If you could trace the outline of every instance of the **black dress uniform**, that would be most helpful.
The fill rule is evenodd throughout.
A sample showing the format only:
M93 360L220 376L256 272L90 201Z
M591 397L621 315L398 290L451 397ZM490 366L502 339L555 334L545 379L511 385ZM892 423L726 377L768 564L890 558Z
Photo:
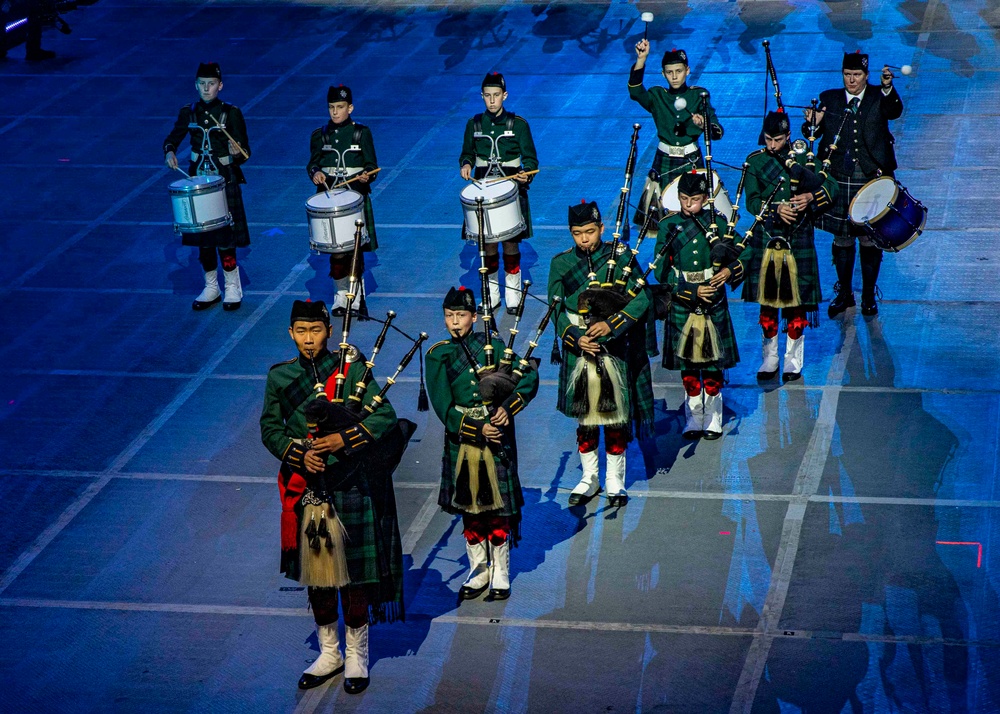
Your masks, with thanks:
M876 315L875 290L883 253L873 244L862 228L851 224L848 217L850 203L866 183L880 176L892 177L897 166L893 145L895 141L887 123L902 116L903 106L900 96L893 87L868 84L859 96L852 96L843 88L826 90L820 94L819 104L825 113L816 134L821 138L819 156L829 161L829 173L838 181L838 192L831 210L818 218L817 227L834 234L833 257L838 279L835 289L837 294L830 304L828 313L832 317L855 305L852 284L855 255L855 238L860 244L860 259L862 270L862 314ZM869 71L869 56L857 52L844 55L843 70ZM830 149L842 122L844 122L837 148L831 154ZM808 123L803 126L803 135L809 136Z
M216 98L207 104L201 100L182 106L175 124L163 143L163 154L176 153L185 135L189 135L191 150L188 174L193 175L218 175L225 179L226 200L233 224L215 230L199 233L182 233L182 244L199 247L199 260L205 272L205 288L193 303L193 309L202 310L219 301L221 297L218 285L216 250L222 259L225 281L225 296L222 306L227 310L239 309L242 299L242 289L236 259L236 248L249 246L250 238L240 185L247 182L240 166L248 160L251 151L244 116L239 108ZM221 69L217 63L201 63L195 77L222 80ZM230 153L229 140L222 129L228 132L246 153Z

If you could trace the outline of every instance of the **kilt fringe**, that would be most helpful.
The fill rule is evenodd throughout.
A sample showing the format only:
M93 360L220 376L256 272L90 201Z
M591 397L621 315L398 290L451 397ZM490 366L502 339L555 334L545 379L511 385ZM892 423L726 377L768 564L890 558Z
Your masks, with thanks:
M598 377L596 361L582 357L577 359L571 379L574 391L570 403L575 406L579 403L585 401L588 409L574 415L582 426L616 426L628 424L629 420L628 399L625 377L616 360L610 356L602 354L601 359L602 374ZM581 391L585 396L581 398Z
M775 308L783 308L796 307L802 303L798 285L798 269L797 262L792 252L784 241L776 242L776 246L765 249L760 268L758 302L762 305Z
M301 529L301 541L304 547L299 548L301 561L299 581L305 585L317 587L344 587L350 583L345 549L346 529L331 504L325 502L317 504L306 504L303 509Z
M476 514L496 510L503 506L493 454L489 447L480 447L463 443L459 447L455 469L456 482L452 505L469 514Z
M708 363L717 361L722 358L721 342L718 330L708 315L700 312L693 312L688 315L676 351L677 356L692 363Z

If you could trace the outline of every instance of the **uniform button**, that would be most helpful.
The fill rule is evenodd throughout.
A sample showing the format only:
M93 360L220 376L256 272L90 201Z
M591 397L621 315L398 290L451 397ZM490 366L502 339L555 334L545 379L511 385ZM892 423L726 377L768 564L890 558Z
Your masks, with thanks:
M699 261L695 260L693 261L694 265L698 265L699 263Z
M473 373L475 369L471 368L467 371L469 371L469 373Z

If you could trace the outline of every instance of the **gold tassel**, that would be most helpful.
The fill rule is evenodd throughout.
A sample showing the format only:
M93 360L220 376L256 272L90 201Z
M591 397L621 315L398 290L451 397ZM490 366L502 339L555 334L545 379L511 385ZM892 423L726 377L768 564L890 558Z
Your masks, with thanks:
M467 467L470 481L469 485L472 496L471 505L458 504L452 503L456 508L473 515L478 513L496 510L502 507L502 497L500 492L494 457L489 447L479 447L464 443L460 445L456 461L455 472L456 480L460 475L464 463ZM491 490L492 503L486 506L480 505L478 495L481 488L487 488ZM486 483L481 484L481 474L485 471Z
M300 531L300 556L301 574L299 581L304 585L319 587L344 587L350 583L345 549L346 531L331 503L323 503L318 505L308 504L304 506Z
M684 326L675 352L676 356L693 363L708 363L718 361L722 357L720 348L721 342L717 329L710 317L702 313L693 312L690 313Z

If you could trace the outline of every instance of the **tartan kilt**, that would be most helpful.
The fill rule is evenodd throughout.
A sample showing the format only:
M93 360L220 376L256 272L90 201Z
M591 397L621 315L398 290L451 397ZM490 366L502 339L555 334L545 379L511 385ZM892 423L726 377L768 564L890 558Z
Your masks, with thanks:
M830 208L818 216L815 227L837 236L862 236L866 235L864 228L851 223L848 217L850 204L861 188L868 183L871 179L855 176L845 178L835 177L838 185L836 195Z
M721 360L710 363L692 363L676 356L675 352L678 346L682 332L691 311L677 302L671 303L670 316L665 320L662 365L667 370L700 370L711 369L724 370L735 366L740 361L735 334L728 308L728 301L723 293L723 298L709 308L708 313L719 333L720 345L723 355Z
M488 511L488 515L518 518L524 505L524 499L517 469L516 440L515 428L513 422L506 429L508 452L512 454L511 463L505 463L494 453L494 461L501 500L501 509ZM438 504L446 512L453 515L465 513L462 509L452 504L456 488L455 468L460 444L446 432L445 436Z
M625 375L625 383L629 386L628 399L631 420L630 425L631 433L641 439L652 435L654 420L654 403L651 368L647 354L647 320L642 320L630 328L620 339L625 340L624 356L614 351L609 354ZM572 386L571 380L577 361L580 357L567 349L563 349L557 392L557 411L574 419L570 413Z
M661 200L662 190L683 173L694 168L703 167L703 160L700 150L684 157L673 157L657 149L647 181L639 202L633 221L637 226L642 226L647 212L653 203L654 221L650 231L654 230L659 220L665 213L662 207Z
M224 249L246 247L250 245L250 238L242 193L239 181L229 170L219 174L226 180L225 189L227 203L232 219L232 225L204 233L181 233L182 244L186 246L203 247L210 247ZM191 175L196 175L196 166L192 163L188 170Z
M801 305L809 312L815 311L822 300L822 293L819 275L818 259L815 248L813 227L808 218L788 234L775 232L770 235L783 237L790 242L791 252L796 262ZM746 269L742 292L742 299L747 302L758 302L761 263L769 237L764 230L753 238L753 253Z

